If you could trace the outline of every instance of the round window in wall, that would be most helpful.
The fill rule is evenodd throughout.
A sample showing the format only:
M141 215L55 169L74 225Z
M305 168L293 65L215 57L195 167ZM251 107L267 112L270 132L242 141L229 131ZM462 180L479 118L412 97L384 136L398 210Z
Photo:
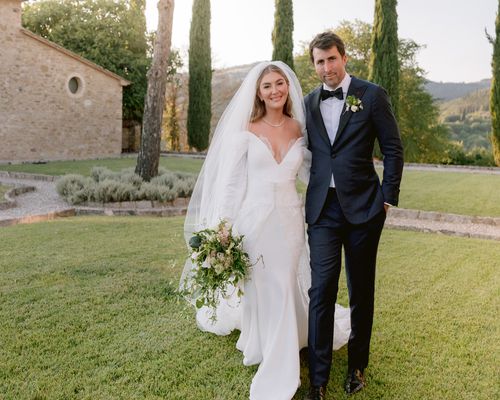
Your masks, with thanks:
M68 81L68 89L71 94L77 95L81 94L81 93L83 89L83 85L82 78L73 75Z
M68 85L69 91L73 94L77 94L81 89L81 81L78 77L72 76L74 77L71 77L68 83Z

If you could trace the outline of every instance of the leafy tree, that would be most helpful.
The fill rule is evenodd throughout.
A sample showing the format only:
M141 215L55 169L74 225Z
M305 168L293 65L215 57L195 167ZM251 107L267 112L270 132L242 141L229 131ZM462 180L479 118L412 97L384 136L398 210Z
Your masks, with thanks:
M345 21L341 21L338 26L334 30L344 41L346 53L348 57L347 68L350 74L362 79L368 79L368 67L370 59L371 49L371 44L370 46L372 26L368 23L356 19L354 22ZM318 86L318 78L309 57L308 43L301 43L302 49L295 59L295 70L301 84L304 95Z
M157 34L156 34L152 64L148 72L148 84L144 110L144 118L141 139L141 146L139 151L135 173L141 176L145 181L149 181L158 174L160 151L162 118L165 102L165 96L172 32L173 20L174 0L159 0L158 5L158 14L159 16Z
M460 165L492 166L495 165L492 152L484 147L477 147L472 149L468 151L464 150L462 142L452 142L447 151L446 155L446 159L444 161L445 164Z
M495 25L496 35L495 39L488 35L489 40L493 46L492 69L492 80L490 92L490 109L492 124L492 130L491 139L493 150L494 159L497 166L500 166L500 0L499 2Z
M335 30L336 33L342 38L345 43L345 48L348 55L348 62L347 67L350 74L359 77L367 78L369 74L369 69L368 71L371 53L371 43L372 28L370 24L359 20L356 20L351 23L343 20Z
M446 152L448 148L448 129L438 121L439 110L432 97L424 88L425 79L424 72L418 65L416 61L416 55L422 47L412 40L399 40L398 52L400 63L400 111L399 122L405 155L405 160L411 162L437 162L446 161ZM368 65L371 55L371 25L360 21L351 22L343 21L334 31L344 39L348 58L347 69L349 73L363 79L368 79ZM309 58L308 49L305 44L299 56L295 58L296 71L305 94L320 84Z
M400 109L399 127L403 144L405 161L411 162L432 163L438 163L443 161L443 156L448 148L449 142L448 137L449 133L447 128L443 125L439 123L439 108L435 105L432 97L423 87L425 81L423 77L411 69L407 68L401 72L400 90L402 94L399 99Z
M294 69L293 50L293 31L294 27L293 14L293 0L275 0L274 28L272 34L273 51L272 60L280 60L287 64L290 68Z
M302 41L301 45L301 49L294 59L294 66L295 72L299 81L304 95L308 93L312 90L319 85L319 81L314 69L313 65L310 60L310 57L308 47L308 43Z
M188 144L199 151L204 150L208 147L210 131L211 113L211 84L212 76L210 34L211 13L210 8L210 0L193 0L192 17L190 32L189 65L189 100L187 121L188 139Z
M398 102L399 100L399 73L400 71L398 57L397 15L396 7L397 5L397 0L375 0L375 12L373 29L371 47L370 69L369 80L380 85L386 89L390 97L394 113L398 118L399 110Z
M123 100L123 119L141 120L144 106L144 99L147 84L146 73L150 63L148 56L148 39L146 31L145 8L145 0L45 0L24 4L22 19L24 27L37 34L66 48L87 59L115 73L132 82L132 84L124 89Z

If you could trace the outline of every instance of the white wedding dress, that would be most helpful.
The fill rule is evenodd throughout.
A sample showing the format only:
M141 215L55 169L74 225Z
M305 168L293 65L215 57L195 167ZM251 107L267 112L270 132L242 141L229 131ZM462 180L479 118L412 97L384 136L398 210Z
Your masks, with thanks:
M235 295L228 299L222 299L217 311L217 322L210 320L210 311L204 307L197 312L197 322L200 329L222 335L228 334L235 329L242 330L236 347L242 351L244 365L260 364L250 388L250 400L291 400L300 384L300 369L299 350L307 346L308 314L308 291L310 277L302 201L296 189L296 178L303 161L305 149L304 137L291 142L283 154L276 156L268 143L251 132L244 131L234 135L233 150L241 155L237 165L226 166L235 172L227 179L224 204L226 208L237 207L230 215L234 215L232 222L237 233L245 235L244 246L254 264L250 279L244 284L244 294L240 300ZM334 350L348 342L350 328L349 309L337 306L335 317ZM246 171L246 176L239 176L237 171Z

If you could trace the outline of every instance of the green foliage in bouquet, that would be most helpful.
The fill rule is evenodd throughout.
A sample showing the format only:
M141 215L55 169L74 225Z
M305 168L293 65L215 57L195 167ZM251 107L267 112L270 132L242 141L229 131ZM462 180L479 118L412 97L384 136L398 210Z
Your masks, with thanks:
M243 235L234 235L231 227L226 220L222 220L214 229L209 228L195 232L189 243L191 248L190 255L194 267L190 275L186 277L185 288L185 295L194 300L197 308L206 306L212 309L212 321L216 319L216 310L220 298L226 298L232 295L231 289L237 290L238 298L243 294L242 285L249 275L249 271L252 266L248 255L243 249Z

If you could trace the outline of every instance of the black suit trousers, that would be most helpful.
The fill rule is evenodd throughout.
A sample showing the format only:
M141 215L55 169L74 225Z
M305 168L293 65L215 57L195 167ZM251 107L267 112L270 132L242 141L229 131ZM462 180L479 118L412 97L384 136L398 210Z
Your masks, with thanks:
M368 363L370 341L373 319L376 257L379 241L386 216L384 209L368 222L358 225L350 224L344 216L334 189L330 189L325 204L317 221L308 226L308 238L310 248L312 283L309 293L310 300L309 309L309 369L311 384L315 386L327 385L332 361L332 350L335 308L342 257L342 248L344 249L347 284L349 296L351 323L351 333L348 345L348 369L364 369Z

